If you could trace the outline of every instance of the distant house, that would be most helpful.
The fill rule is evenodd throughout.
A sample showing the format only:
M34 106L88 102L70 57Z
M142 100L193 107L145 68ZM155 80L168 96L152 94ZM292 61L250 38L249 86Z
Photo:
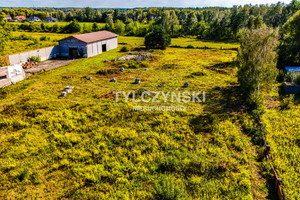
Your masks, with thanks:
M114 33L107 31L98 31L96 32L95 32L83 34L71 36L59 41L59 45L61 56L64 57L76 58L81 57L90 57L95 56L102 53L118 47L118 35Z
M286 94L299 94L300 92L300 87L299 85L295 83L291 83L285 82L283 85L284 89Z
M12 17L9 15L5 15L7 16L3 19L6 19L8 21L12 20Z
M18 16L16 16L17 21L22 21L26 19L26 17L22 15Z
M55 18L53 17L49 17L44 20L46 22L57 22L59 21Z
M293 72L297 74L300 74L300 67L285 67L285 70L288 72Z
M32 16L28 18L30 20L28 21L34 22L38 22L42 20L40 18L35 16Z

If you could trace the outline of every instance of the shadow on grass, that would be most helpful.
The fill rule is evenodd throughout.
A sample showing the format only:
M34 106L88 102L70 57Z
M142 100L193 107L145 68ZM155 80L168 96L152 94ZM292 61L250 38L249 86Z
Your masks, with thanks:
M214 126L219 123L223 121L231 118L238 121L242 127L243 125L243 121L239 116L246 114L251 115L251 110L246 106L246 102L242 98L240 94L238 86L230 86L220 89L222 90L212 89L208 92L206 97L207 101L203 110L204 113L192 119L189 124L193 131L197 134L201 133L205 134L209 134L214 130ZM268 172L264 169L260 168L259 172L262 177L266 179L266 188L268 191L266 199L271 199L278 200L275 189L274 178L270 174L266 175L262 175L262 172ZM252 145L259 147L262 145L256 143L255 140L256 135L252 133L245 132L246 135L250 136ZM264 155L262 155L255 159L255 161L260 163L263 161ZM253 127L254 129L257 127Z
M237 62L235 61L231 61L233 62L224 62L216 64L210 67L215 68L223 69L226 68L235 68L233 67L237 66Z
M175 48L191 49L197 49L212 50L227 50L238 51L238 48L227 48L219 47L221 48L211 47L204 46L202 47L186 46L186 47L178 45L172 45L168 47Z

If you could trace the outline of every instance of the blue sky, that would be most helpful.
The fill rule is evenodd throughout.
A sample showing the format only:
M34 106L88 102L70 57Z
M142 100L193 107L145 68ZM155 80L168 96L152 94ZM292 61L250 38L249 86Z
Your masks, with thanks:
M233 5L256 4L265 4L269 3L270 4L279 2L277 0L0 0L0 7L61 7L87 7L87 6L95 8L107 8L105 7L114 8L123 8L146 7L195 7L218 6L230 7ZM291 3L291 0L281 0L281 2L287 3Z

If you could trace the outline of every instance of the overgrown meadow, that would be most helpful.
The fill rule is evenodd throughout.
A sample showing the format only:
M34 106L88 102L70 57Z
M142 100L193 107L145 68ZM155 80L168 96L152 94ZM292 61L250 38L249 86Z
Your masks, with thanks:
M299 157L300 151L300 108L299 104L293 106L290 110L286 110L282 111L273 109L268 111L264 114L263 121L265 123L266 131L266 141L270 144L271 148L271 153L273 161L274 166L278 172L283 181L283 187L286 194L288 198L293 199L300 199L300 190L299 192L300 185L299 181L300 163Z
M71 34L67 34L47 33L23 32L13 32L11 37L2 53L2 57L4 55L9 55L17 53L19 53L36 49L48 47L58 45L58 41L69 36L71 36Z
M235 61L237 44L229 43L215 43L183 38L173 39L171 46L165 50L158 50L151 52L156 58L139 63L131 62L112 62L104 63L105 59L111 60L127 54L119 51L124 45L133 50L143 44L143 38L131 37L119 37L119 48L91 58L78 60L65 66L28 77L23 81L0 90L0 184L0 197L6 199L39 198L116 199L240 199L263 199L272 197L272 187L266 183L270 176L268 163L259 162L262 156L262 149L254 145L253 137L245 131L255 128L255 124L249 115L243 112L243 106L238 97ZM134 105L149 105L125 101L121 96L119 102L115 101L114 91L148 91L206 91L206 103L150 103L150 105L173 105L186 106L188 110L180 112L144 111L139 112L131 110ZM74 86L73 92L62 98L57 98L67 85ZM298 183L287 178L285 182L288 188L296 187ZM125 72L111 74L107 71L119 71L121 66L125 66ZM288 194L297 200L297 188ZM132 84L135 78L141 78L141 84ZM275 140L274 148L282 145L281 141ZM183 88L184 82L189 82L190 88ZM279 129L270 125L267 130ZM118 82L109 82L114 76ZM165 87L157 87L164 82ZM273 120L267 115L265 120ZM299 145L293 148L299 151ZM222 90L216 90L217 85ZM285 165L291 165L288 160Z

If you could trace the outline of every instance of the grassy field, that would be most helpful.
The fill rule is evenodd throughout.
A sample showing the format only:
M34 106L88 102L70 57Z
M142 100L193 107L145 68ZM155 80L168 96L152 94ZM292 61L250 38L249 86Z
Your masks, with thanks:
M101 75L96 72L109 69L117 71L125 63L119 62L104 63L105 58L111 60L127 54L118 51L124 44L133 48L143 44L143 38L131 37L119 37L119 48L94 57L80 60L57 69L29 77L19 83L0 90L0 185L0 198L12 199L36 198L118 199L154 199L176 194L183 199L261 199L272 198L272 186L268 186L261 169L259 150L251 141L251 137L243 132L243 126L252 127L253 123L246 114L242 112L242 106L236 94L237 81L236 76L237 70L231 62L235 59L237 51L221 49L236 48L237 44L204 42L191 39L173 39L172 44L177 48L168 48L163 51L154 51L155 60L139 62L135 68L126 67L124 73ZM206 103L144 103L126 102L124 97L120 97L120 101L116 103L113 91L147 91L206 91ZM141 105L166 106L185 106L187 111L133 111L132 107ZM57 98L67 84L75 87L72 93L63 98ZM215 49L185 49L190 43L195 47L207 47ZM141 78L141 84L132 84L135 78ZM185 82L189 82L190 87L186 89L182 87ZM113 76L118 82L110 82ZM165 87L157 87L161 83L165 83ZM65 76L73 76L66 80ZM223 89L217 90L217 85ZM90 75L92 80L87 79Z
M294 105L292 109L284 111L281 111L277 109L273 109L269 110L264 114L263 121L265 125L266 131L266 139L268 143L271 147L271 151L272 159L274 166L279 174L279 177L283 179L283 188L285 193L289 199L300 199L300 157L300 104Z
M36 49L48 47L52 46L57 45L59 40L67 37L71 35L70 34L66 34L48 33L39 33L35 32L31 33L25 32L13 32L11 37L16 37L18 36L25 35L32 38L27 40L12 40L8 41L6 46L3 52L1 52L2 56L5 55L10 55L12 54L24 52ZM41 40L41 36L42 38L44 36L48 38L47 40ZM37 42L36 43L33 39L37 40Z
M13 32L11 37L15 37L23 35L30 36L34 39L38 40L37 44L32 40L11 40L7 42L7 45L2 53L0 54L5 55L9 55L46 47L57 45L59 40L75 34L48 33L30 32ZM201 41L196 39L180 38L174 38L171 45L183 47L187 47L188 45L192 45L196 48L210 47L211 48L222 48L226 49L237 48L239 44L233 43L220 43ZM144 42L142 39L135 37L131 37L131 44L133 45L142 46ZM127 37L120 36L119 42L126 43ZM41 40L39 39L44 36L48 38L48 40ZM64 22L58 22L61 23L66 23Z

